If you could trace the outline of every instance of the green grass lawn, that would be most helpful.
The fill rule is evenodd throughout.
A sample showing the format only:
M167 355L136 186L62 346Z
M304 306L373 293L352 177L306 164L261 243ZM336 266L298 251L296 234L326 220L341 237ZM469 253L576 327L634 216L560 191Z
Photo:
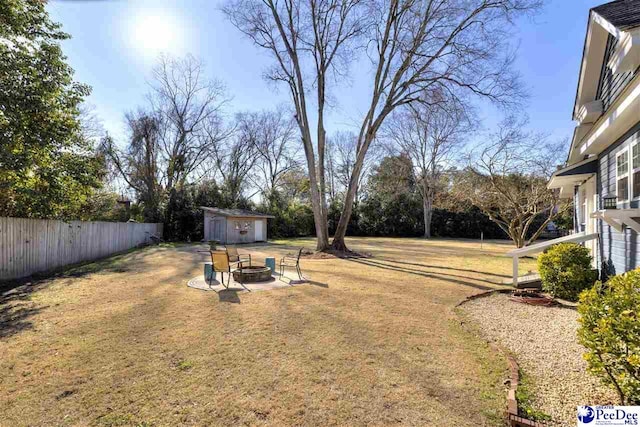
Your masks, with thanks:
M352 249L373 255L362 259L304 259L301 268L312 284L264 292L240 293L231 297L187 288L186 281L202 272L205 245L169 245L144 249L74 269L72 273L3 293L0 302L0 425L100 425L384 425L389 424L455 426L500 425L504 411L506 362L482 341L461 328L453 306L469 295L495 287L511 274L511 260L503 255L511 247L504 242L484 242L440 239L351 238L346 241ZM256 259L284 254L299 246L314 247L312 239L295 239L239 249L251 252ZM521 260L521 272L535 268L534 259Z

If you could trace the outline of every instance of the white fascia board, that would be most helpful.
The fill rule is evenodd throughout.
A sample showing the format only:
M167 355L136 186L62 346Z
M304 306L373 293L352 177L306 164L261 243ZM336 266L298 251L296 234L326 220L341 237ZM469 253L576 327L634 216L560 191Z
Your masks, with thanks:
M620 38L621 34L621 31L600 15L597 13L592 11L592 20L598 24L602 27L607 31L617 38Z
M583 104L594 100L597 89L598 81L601 69L603 55L609 32L618 30L601 17L592 11L589 18L583 51L583 55L581 64L575 103L573 109L572 119L577 120L579 111Z
M572 199L574 196L574 186L576 185L570 184L566 184L568 185L561 186L559 190L559 198L562 199Z
M592 128L594 123L583 123L577 126L576 126L573 133L567 160L567 164L571 165L581 161L584 156L580 155L578 148L580 143L586 134L587 135Z
M567 164L566 166L557 170L552 174L548 184L547 183L547 188L552 189L560 189L562 193L564 187L577 185L590 178L595 173L588 173L569 175L559 175L561 174L579 167L585 164L592 162L597 159L594 157L590 157L585 159Z
M590 133L579 147L580 155L597 154L603 150L626 132L629 126L636 122L640 116L640 79L635 78L629 92L621 94L621 99L614 108L610 108L603 120L595 125Z
M595 174L592 173L585 174L581 174L564 176L552 176L548 184L547 183L547 188L552 189L556 189L565 187L578 185L585 181Z

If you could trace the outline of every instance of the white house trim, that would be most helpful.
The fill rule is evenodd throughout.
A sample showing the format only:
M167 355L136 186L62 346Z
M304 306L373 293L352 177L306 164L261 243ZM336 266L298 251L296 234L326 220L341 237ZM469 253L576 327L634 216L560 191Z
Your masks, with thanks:
M637 232L640 233L640 209L614 209L600 210L592 213L591 217L603 220L617 231L622 233L625 225Z
M636 174L640 172L640 143L637 140L630 144L629 152L630 156L629 164L630 166L630 200L636 200L640 199L640 194L636 195L634 190L636 182ZM637 148L638 154L638 165L636 166L634 162L634 152Z
M593 172L589 172L578 174L566 174L566 173L577 169L581 166L595 161L595 158L589 158L558 170L552 175L547 186L550 189L560 189L560 198L571 198L574 196L573 191L574 187L581 184L596 174Z
M616 188L616 203L624 203L629 201L630 197L630 189L631 185L630 172L630 152L629 147L625 147L625 148L616 153L615 168L616 176L615 180ZM623 199L620 198L618 181L627 178L627 186L626 197ZM620 175L619 170L620 166L618 165L619 160L622 156L626 156L626 172Z
M609 33L604 27L595 21L592 13L588 23L587 35L585 39L584 52L581 65L575 102L573 112L573 119L576 120L580 109L585 103L595 100L600 75L602 66L602 58L604 54Z
M519 258L525 256L543 251L547 248L556 244L563 243L580 243L592 240L598 238L598 233L592 233L588 234L585 232L580 232L535 244L512 250L505 255L513 257L513 275L512 275L514 287L517 286L518 280L518 268Z
M592 11L591 13L593 21L600 25L603 28L617 38L619 38L621 34L621 31L617 29L617 28L604 18L596 12Z
M603 112L603 105L602 100L597 100L589 102L582 105L578 112L577 121L581 124L587 124L595 122L600 116Z
M640 114L640 74L633 79L633 80L618 97L614 105L608 110L607 114L601 117L595 124L588 134L584 137L579 149L580 155L597 154L614 142L621 136L637 121Z

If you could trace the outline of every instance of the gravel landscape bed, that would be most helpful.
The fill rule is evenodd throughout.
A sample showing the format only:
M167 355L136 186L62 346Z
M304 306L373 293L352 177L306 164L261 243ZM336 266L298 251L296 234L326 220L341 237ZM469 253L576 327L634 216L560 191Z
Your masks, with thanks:
M507 294L495 294L469 301L461 306L462 312L467 314L488 340L496 342L508 350L514 353L522 371L533 379L532 389L534 395L530 403L535 408L551 416L553 421L548 424L561 426L576 425L576 406L588 404L603 404L616 402L616 394L601 384L599 380L586 372L586 363L582 357L584 349L577 341L576 334L578 313L571 308L533 306L511 301Z

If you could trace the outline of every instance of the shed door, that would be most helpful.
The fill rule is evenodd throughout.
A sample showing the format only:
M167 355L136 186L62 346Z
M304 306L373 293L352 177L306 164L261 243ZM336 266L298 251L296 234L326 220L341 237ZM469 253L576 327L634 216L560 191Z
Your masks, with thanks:
M256 220L255 223L255 240L258 241L264 241L263 230L263 221L261 220Z
M213 235L213 240L224 243L225 242L224 235L224 222L222 219L218 218L212 221Z

